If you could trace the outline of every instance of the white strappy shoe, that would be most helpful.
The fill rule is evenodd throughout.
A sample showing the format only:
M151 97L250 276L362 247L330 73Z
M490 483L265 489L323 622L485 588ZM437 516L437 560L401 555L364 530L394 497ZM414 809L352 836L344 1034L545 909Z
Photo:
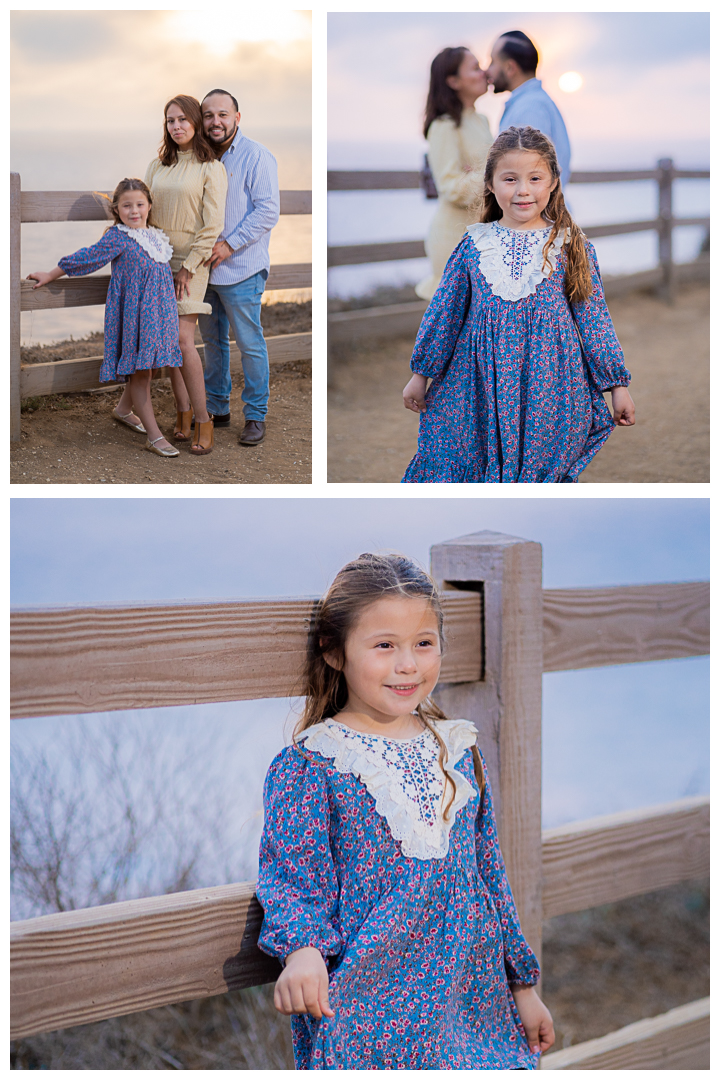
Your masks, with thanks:
M141 421L136 424L129 421L128 417L133 415L132 410L126 414L121 414L115 409L111 414L114 419L128 427L134 431L140 433L147 433Z
M147 440L144 449L152 452L160 456L167 458L179 456L179 451L174 447L170 446L166 449L160 448L154 445L166 437L162 434L154 440Z

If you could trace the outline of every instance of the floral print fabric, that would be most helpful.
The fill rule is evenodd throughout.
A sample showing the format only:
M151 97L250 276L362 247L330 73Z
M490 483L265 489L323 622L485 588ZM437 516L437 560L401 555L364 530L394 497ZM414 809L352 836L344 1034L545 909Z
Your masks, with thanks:
M480 802L470 749L460 749L453 765L473 788L473 796L457 812L445 858L407 858L363 782L352 772L341 772L321 753L290 746L271 763L264 789L265 815L257 893L265 913L259 944L264 952L281 958L306 945L319 949L328 964L332 1018L292 1017L295 1064L301 1070L351 1069L534 1069L538 1060L529 1049L508 983L534 984L539 976L538 961L523 938L500 852L489 783ZM446 742L455 722L438 725Z
M572 306L582 339L584 357L563 285L567 259L565 248L558 253L555 271L538 283L531 294L512 301L494 294L480 267L482 256L472 235L465 235L448 262L440 285L423 318L411 361L411 370L434 379L426 394L427 410L420 418L418 452L406 470L403 483L574 483L615 427L601 392L631 381L608 311L594 248L586 241L594 290L589 300Z
M127 376L135 371L163 367L182 367L182 356L179 345L179 326L172 274L169 263L157 261L125 232L114 226L107 230L99 242L61 259L58 265L69 277L90 274L111 262L112 268L105 309L104 332L104 357L100 372L100 382L125 382Z

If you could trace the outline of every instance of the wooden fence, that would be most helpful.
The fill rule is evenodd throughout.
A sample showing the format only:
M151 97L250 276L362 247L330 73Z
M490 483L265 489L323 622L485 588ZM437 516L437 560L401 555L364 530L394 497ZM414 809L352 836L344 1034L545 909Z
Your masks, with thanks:
M97 388L102 356L22 366L21 359L21 312L105 304L110 274L60 279L36 291L31 281L21 279L21 223L38 222L107 220L105 209L93 192L50 191L46 192L22 191L20 174L11 173L11 287L10 316L11 338L11 441L20 439L20 401L27 397ZM268 337L267 344L271 364L311 358L311 332ZM311 263L273 265L267 281L266 291L312 287ZM303 215L311 213L311 192L303 190L280 192L280 214ZM239 351L234 343L231 349L231 371L241 371Z
M572 173L570 184L605 183L654 180L658 189L658 215L651 220L582 227L588 239L650 231L658 232L658 266L648 271L604 279L605 295L614 296L636 288L656 288L668 301L672 300L677 283L690 280L707 280L709 273L709 259L690 264L674 264L672 250L672 232L675 227L693 225L709 229L709 217L675 218L673 211L673 181L679 179L709 179L709 170L676 170L671 159L661 159L654 170L577 171ZM361 309L331 314L328 321L330 341L337 342L372 336L387 336L416 333L427 302L417 302ZM336 246L328 247L328 267L363 264L426 257L424 240ZM413 171L329 171L328 176L328 191L419 189L421 173Z
M475 722L496 795L501 843L524 930L532 947L540 953L542 920L707 875L709 868L709 801L697 796L541 831L541 689L543 672L706 655L709 641L709 585L703 582L588 589L541 589L541 545L501 534L482 532L433 546L431 569L445 591L448 640L437 696L448 713ZM296 690L314 599L219 602L18 610L12 615L12 716L16 718L283 696ZM280 966L256 948L262 913L251 883L240 883L44 916L11 924L11 1036L17 1038L276 980ZM702 1000L544 1058L544 1068L709 1068L708 1002Z

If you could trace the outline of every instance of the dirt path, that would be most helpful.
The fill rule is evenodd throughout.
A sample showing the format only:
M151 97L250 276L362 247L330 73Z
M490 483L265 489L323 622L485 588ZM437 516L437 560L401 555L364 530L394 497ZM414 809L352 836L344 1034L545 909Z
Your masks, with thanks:
M272 366L266 440L256 448L239 447L238 438L243 426L242 379L233 379L230 427L216 431L214 452L198 458L185 445L177 458L164 459L143 450L146 438L113 421L110 415L122 392L118 389L88 394L72 394L33 399L22 414L22 440L11 448L11 484L311 484L311 392L310 361L298 361ZM161 430L169 436L175 424L175 406L168 379L153 384L153 403ZM275 333L310 330L310 304L273 306L299 309L289 321L287 312L275 311L267 320ZM25 361L69 358L84 355L98 355L97 335L93 342L40 349Z
M633 378L631 388L639 418L633 429L617 429L580 479L581 483L643 482L648 483L687 482L696 483L709 481L709 287L702 285L684 286L672 308L649 294L632 294L608 303ZM408 365L413 339L334 348L328 403L329 482L397 483L416 450L417 418L402 407L401 392L409 375Z

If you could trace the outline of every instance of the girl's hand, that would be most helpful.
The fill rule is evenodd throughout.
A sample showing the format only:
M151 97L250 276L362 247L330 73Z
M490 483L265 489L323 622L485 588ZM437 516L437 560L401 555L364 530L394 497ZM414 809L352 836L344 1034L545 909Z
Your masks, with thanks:
M326 965L321 953L315 947L304 947L288 955L285 967L275 986L274 1003L277 1010L284 1015L309 1013L316 1018L335 1016L334 1010L329 1006L328 991L329 983Z
M189 296L189 283L194 275L183 267L177 273L174 277L176 297L178 301L182 301L185 295Z
M428 377L417 374L413 374L403 391L403 402L405 408L418 413L424 413L426 410L425 395Z
M623 426L631 426L635 424L635 409L633 400L627 388L622 386L618 386L611 389L611 396L613 411L613 418L616 425Z
M52 272L33 272L28 274L28 278L38 282L32 288L36 289L50 283L63 275L63 271L57 266Z
M555 1043L555 1036L552 1018L550 1013L537 994L534 988L529 986L511 986L510 988L525 1031L528 1045L533 1053L543 1053Z

